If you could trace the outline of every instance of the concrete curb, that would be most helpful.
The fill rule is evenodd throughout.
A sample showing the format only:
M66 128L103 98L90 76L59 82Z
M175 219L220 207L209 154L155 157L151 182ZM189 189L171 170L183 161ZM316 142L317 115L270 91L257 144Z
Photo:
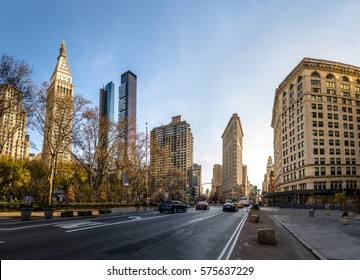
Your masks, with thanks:
M317 258L320 260L327 260L327 258L325 257L316 250L309 244L304 240L296 234L288 227L275 215L272 216L288 231L301 243Z

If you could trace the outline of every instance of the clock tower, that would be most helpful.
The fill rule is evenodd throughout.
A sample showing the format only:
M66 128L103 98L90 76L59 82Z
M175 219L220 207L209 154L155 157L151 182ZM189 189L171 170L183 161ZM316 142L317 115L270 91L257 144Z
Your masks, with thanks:
M50 80L50 85L47 91L46 108L46 116L44 128L44 135L42 157L43 162L47 164L56 164L56 162L69 162L71 158L72 121L73 106L74 88L72 81L72 77L66 53L65 41L62 41L56 65Z

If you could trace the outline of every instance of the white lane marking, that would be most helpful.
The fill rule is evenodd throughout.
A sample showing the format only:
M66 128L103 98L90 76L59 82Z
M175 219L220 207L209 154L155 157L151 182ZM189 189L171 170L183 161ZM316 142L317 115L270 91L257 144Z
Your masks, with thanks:
M128 219L139 220L143 219L142 218L141 216L129 216Z
M59 227L65 229L69 229L80 228L92 226L102 224L104 223L88 221L83 221L81 222L72 222L68 223L56 224L53 226Z
M4 241L0 241L0 244L4 244L6 242Z
M233 250L239 235L249 213L248 211L244 216L235 230L225 246L221 253L217 259L217 260L221 260L228 249L231 244L231 247L225 259L226 260L228 260ZM236 234L236 238L234 238L235 236Z
M109 223L105 224L105 223L92 226L82 228L74 229L66 231L68 233L80 231L96 228L103 227L111 226L128 223L142 221L166 217L167 215L165 216L158 216L146 218L140 219L133 219L125 221L117 222L113 223Z
M192 223L204 220L204 218L199 218L189 221L189 223Z
M50 223L31 225L18 226L6 228L0 228L0 231L13 231L27 229L43 227L65 224L70 223L69 221L61 222L55 222L54 220L54 223ZM124 212L116 212L121 214L118 214L114 213L110 216L95 218L93 218L92 221L107 219L115 219L120 217L118 216L122 216L126 213ZM144 215L152 215L157 214L159 213L147 213ZM31 221L29 222L34 222L35 220Z
M215 217L221 214L223 212L219 213L218 213L214 215L202 217L189 221L189 223L193 223L203 221L207 219Z

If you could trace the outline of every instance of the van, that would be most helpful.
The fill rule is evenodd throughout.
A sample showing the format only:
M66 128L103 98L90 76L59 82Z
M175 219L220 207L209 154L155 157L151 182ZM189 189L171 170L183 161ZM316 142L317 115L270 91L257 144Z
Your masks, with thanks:
M247 197L243 197L240 199L240 203L241 202L243 206L249 206L250 204L250 199Z

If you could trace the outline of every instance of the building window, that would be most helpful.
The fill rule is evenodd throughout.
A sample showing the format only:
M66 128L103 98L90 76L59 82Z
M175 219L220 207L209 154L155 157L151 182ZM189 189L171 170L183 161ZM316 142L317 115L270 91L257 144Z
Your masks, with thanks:
M320 170L320 175L322 176L326 175L326 168L325 167L321 167Z
M326 189L326 182L314 182L314 189L318 189L318 190L322 189Z
M348 77L344 76L342 78L342 82L349 82L349 81Z
M333 88L335 88L335 83L333 82L328 82L327 80L326 85L326 87Z
M314 174L315 176L319 176L319 167L314 167Z
M351 175L351 171L350 167L346 167L346 175Z
M311 80L311 85L314 86L320 86L320 80Z
M330 184L331 189L340 189L342 188L341 183L343 182L339 181L331 181Z

